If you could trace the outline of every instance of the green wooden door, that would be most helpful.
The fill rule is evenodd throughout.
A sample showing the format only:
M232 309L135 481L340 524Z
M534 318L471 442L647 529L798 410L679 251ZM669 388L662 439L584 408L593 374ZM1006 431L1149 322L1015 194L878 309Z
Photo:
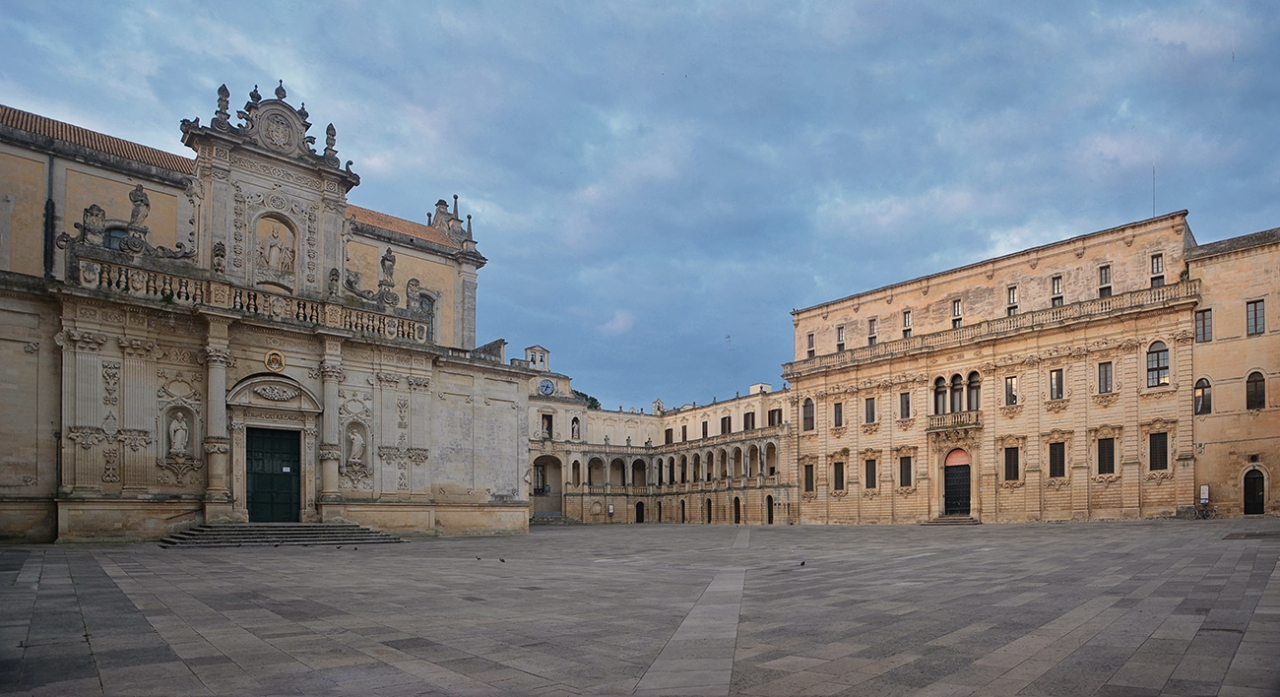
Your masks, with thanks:
M249 428L246 432L247 508L251 522L295 522L299 521L300 501L300 472L301 468L299 432Z

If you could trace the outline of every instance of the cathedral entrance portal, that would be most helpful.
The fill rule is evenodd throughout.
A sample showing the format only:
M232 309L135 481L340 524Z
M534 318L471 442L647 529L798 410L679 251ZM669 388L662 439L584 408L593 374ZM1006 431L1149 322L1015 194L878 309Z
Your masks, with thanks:
M246 433L246 501L250 522L299 522L301 469L300 444L299 431L247 428Z
M958 449L948 454L944 466L944 515L970 515L971 484L970 479L970 460L968 455L965 451Z

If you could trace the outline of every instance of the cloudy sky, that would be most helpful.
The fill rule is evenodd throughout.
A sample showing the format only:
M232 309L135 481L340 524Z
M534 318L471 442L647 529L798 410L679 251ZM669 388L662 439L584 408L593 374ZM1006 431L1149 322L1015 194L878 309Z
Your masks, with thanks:
M1191 226L1201 243L1280 225L1280 12L1274 3L1226 2L1097 3L653 2L209 2L103 3L0 0L0 102L182 154L178 119L213 116L216 87L226 82L236 103L257 84L266 95L282 77L292 103L305 102L315 124L336 123L340 153L364 179L351 202L422 222L436 199L458 194L489 264L480 272L479 341L505 337L514 353L535 342L551 349L553 366L610 408L722 400L758 380L781 388L780 364L792 357L790 310L995 255L1152 216L1152 166L1157 213L1189 209Z

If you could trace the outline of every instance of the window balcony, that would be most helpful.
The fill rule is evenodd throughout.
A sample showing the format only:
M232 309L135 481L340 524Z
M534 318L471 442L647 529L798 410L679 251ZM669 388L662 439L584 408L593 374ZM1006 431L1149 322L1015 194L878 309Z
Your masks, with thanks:
M982 414L981 410L968 411L929 415L927 428L928 432L950 430L974 429L982 427Z

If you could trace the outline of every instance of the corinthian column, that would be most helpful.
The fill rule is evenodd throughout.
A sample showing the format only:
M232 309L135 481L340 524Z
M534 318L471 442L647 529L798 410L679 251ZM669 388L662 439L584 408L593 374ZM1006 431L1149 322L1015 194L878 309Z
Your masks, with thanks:
M208 316L209 330L206 342L205 356L207 395L206 409L207 419L204 446L208 476L206 495L206 522L231 518L232 504L228 483L229 441L227 435L226 404L226 368L231 359L228 347L228 335L229 319Z
M342 435L340 431L339 412L339 386L343 378L340 353L342 340L335 337L326 337L324 349L325 355L319 369L323 386L322 398L323 402L322 437L320 449L321 479L321 491L320 502L325 503L338 503L342 501L339 491L339 466L342 455ZM326 518L330 517L322 509L322 517Z

